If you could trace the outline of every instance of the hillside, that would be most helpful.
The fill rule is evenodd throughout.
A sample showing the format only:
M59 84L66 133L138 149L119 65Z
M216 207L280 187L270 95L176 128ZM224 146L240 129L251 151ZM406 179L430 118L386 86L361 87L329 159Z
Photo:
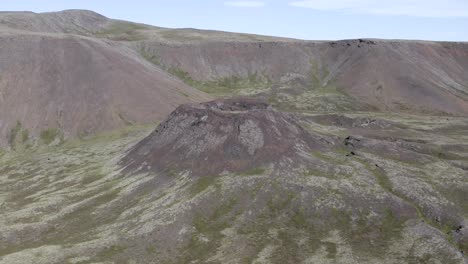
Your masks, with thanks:
M205 94L188 86L165 72L142 59L132 50L122 45L82 36L51 33L0 31L0 43L2 51L0 55L0 146L33 144L39 139L48 143L61 138L65 139L88 135L129 125L153 123L162 119L180 104L190 102L199 102L211 98ZM53 29L52 25L44 22L44 26L38 25L40 30Z
M464 115L468 114L467 102L468 98L467 78L468 60L468 44L424 41L376 40L367 39L336 41L308 41L253 35L191 29L168 29L105 18L89 11L72 10L56 13L34 14L27 13L3 15L3 24L8 27L31 31L70 33L85 35L124 43L157 66L178 77L190 85L217 95L248 94L257 94L284 108L325 111L376 109L384 111L416 111L420 113L430 113ZM319 97L324 104L309 103ZM34 28L23 21L34 21Z
M2 47L0 89L2 97L1 111L0 142L3 147L16 136L12 134L18 123L35 138L48 129L57 130L67 138L120 127L124 124L153 122L159 120L181 103L204 100L210 98L188 86L194 87L216 96L248 95L264 99L281 109L289 111L333 112L362 111L416 112L423 114L468 115L468 44L387 40L308 41L193 29L169 29L110 19L91 11L70 10L56 13L0 12L0 27Z

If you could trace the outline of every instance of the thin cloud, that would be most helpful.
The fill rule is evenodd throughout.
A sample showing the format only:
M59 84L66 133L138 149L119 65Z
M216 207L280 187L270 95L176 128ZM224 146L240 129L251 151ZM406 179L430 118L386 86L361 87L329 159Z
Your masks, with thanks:
M261 1L229 1L223 3L227 6L240 7L246 7L251 8L258 7L262 7L266 5L266 3Z
M454 0L390 0L386 1L376 0L329 0L325 1L321 0L307 0L305 1L300 1L290 2L289 5L292 6L304 8L308 8L321 11L338 11L361 14L384 15L407 16L437 18L448 17L468 17L468 1Z

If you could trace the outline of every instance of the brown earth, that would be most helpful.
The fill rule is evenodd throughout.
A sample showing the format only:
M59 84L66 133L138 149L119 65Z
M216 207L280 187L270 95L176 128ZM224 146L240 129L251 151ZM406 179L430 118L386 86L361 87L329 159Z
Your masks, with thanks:
M297 122L293 116L272 110L267 104L250 99L229 100L219 100L207 103L195 105L183 105L179 107L151 134L134 147L122 161L122 165L129 170L175 173L175 171L187 171L190 175L201 176L217 175L223 173L240 173L277 163L287 158L299 164L302 159L301 154L320 150L333 143L317 135L313 136L305 131Z
M206 101L210 97L202 92L190 87L153 65L139 58L137 54L124 46L100 40L71 35L55 34L36 34L13 32L5 32L0 35L0 73L0 145L5 147L14 136L16 125L20 124L22 131L26 131L30 138L37 138L46 131L52 131L61 137L70 138L91 134L101 131L114 129L131 124L144 124L160 121L181 103Z

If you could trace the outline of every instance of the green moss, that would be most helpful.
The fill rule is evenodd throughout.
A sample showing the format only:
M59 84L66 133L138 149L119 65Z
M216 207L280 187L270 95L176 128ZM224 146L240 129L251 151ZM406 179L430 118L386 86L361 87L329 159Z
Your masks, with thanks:
M197 180L195 184L191 186L190 192L192 197L193 197L199 194L204 191L209 187L215 183L216 179L215 177L209 176L204 176L206 177L201 177L198 179Z
M121 254L127 249L125 246L119 245L113 245L101 251L97 256L100 259L105 260L109 260L116 256L117 255Z
M171 68L169 68L168 72L177 77L188 84L192 86L194 86L196 83L192 78L189 73L179 68L173 67Z
M100 169L91 169L93 170L82 172L86 175L82 178L81 184L83 185L86 185L97 181L103 178L105 175L102 171L102 169L98 168Z
M269 88L272 84L270 80L266 77L257 73L247 75L246 77L234 76L224 77L217 80L212 81L204 82L200 85L197 88L208 93L217 94L223 94L236 95L243 92L252 93L254 94Z
M366 169L367 170L373 174L377 182L381 188L388 192L393 193L393 185L390 180L382 169L374 165L368 164L370 163L366 161L361 159L356 159L356 161L360 162Z
M160 67L163 68L164 66L162 62L161 63L161 58L156 54L154 54L142 48L139 51L140 55L148 61L155 65Z
M113 23L105 29L100 31L95 36L103 38L108 38L113 40L126 41L135 41L145 39L145 36L139 31L147 28L143 25L138 24L129 22L118 21Z
M335 178L333 174L331 173L314 168L309 168L304 171L304 176L311 177L309 176L318 177L331 178Z
M204 264L210 255L215 255L218 247L221 245L221 241L224 236L221 231L229 227L235 216L232 212L237 204L237 199L233 197L232 198L224 200L216 206L212 213L209 212L204 214L200 213L196 213L192 222L195 231L191 236L188 244L183 251L177 263L186 263L197 260Z
M215 210L213 214L212 219L217 220L221 218L231 212L237 203L237 199L235 198L231 198L226 202L222 204L218 207Z
M175 29L177 30L166 30L159 33L159 36L165 39L172 41L197 41L202 40L205 38L202 36L190 34L191 33L184 30L179 30Z
M301 209L300 209L293 215L292 219L292 223L293 223L295 227L300 229L302 228L306 228L308 225L307 219L305 215L303 210Z

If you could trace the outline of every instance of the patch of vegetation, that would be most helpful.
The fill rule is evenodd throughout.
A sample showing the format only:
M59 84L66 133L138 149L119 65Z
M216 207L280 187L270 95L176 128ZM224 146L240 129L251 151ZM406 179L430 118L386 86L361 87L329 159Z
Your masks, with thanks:
M304 176L313 176L318 177L331 178L335 178L333 174L331 173L326 172L319 169L313 168L308 168L308 169L304 171Z
M272 83L269 79L263 75L256 73L249 74L248 76L232 76L224 77L214 80L196 80L186 71L180 68L173 66L168 66L164 64L159 56L144 49L140 49L140 53L145 59L178 78L187 84L207 93L217 95L224 95L228 96L237 95L244 93L250 94L254 94L271 87Z
M384 213L384 217L382 221L380 231L384 238L390 238L399 237L404 226L404 224L402 220L398 219L390 208L386 208Z
M120 245L113 245L109 247L98 253L97 258L104 260L110 260L117 255L122 254L127 248L127 247Z
M211 176L204 176L206 177L201 177L197 180L195 184L191 186L190 192L192 197L194 197L204 191L216 182L216 178Z
M356 161L360 162L365 168L368 171L373 174L375 178L380 187L384 190L390 193L394 193L393 190L393 185L388 177L382 169L376 165L372 165L367 161L359 159L356 159Z
M296 197L296 194L291 192L287 192L286 195L276 195L270 198L267 203L267 206L269 210L269 215L265 215L265 217L275 217L280 215L281 214L285 213L285 211L284 211L287 206L291 204L292 200Z
M342 154L335 155L335 153L329 152L315 151L311 153L311 155L319 159L328 163L337 164L342 164L346 163L346 155Z
M160 36L165 39L175 41L197 41L202 40L205 38L202 36L198 35L194 35L184 30L175 29L177 30L167 30L160 32L159 33Z
M269 89L273 83L265 76L255 73L254 74L250 74L246 77L236 76L223 77L213 81L206 81L193 86L203 91L211 94L224 95L256 94L260 92Z
M271 257L273 263L301 263L301 259L300 248L297 238L294 234L285 230L281 230L278 234L278 239L280 242L280 246L274 252Z
M219 248L221 241L224 236L221 231L229 227L232 219L226 219L226 215L231 212L237 202L237 200L233 198L218 207L211 216L204 216L200 214L195 215L193 221L193 225L196 231L191 237L189 243L183 252L183 256L179 260L180 263L186 263L197 260L204 264L211 255L216 254L217 248Z
M18 120L14 128L12 128L9 134L8 141L9 144L13 150L17 150L22 146L28 147L30 146L26 145L29 139L29 131L25 128L23 127L21 122L19 121Z
M103 173L101 168L97 168L99 169L92 169L87 171L81 172L86 175L82 178L81 184L83 185L86 185L97 181L101 179L106 175Z
M153 245L150 245L145 248L146 252L153 255L158 254L158 252L157 247Z
M257 73L251 74L245 77L237 76L222 77L215 80L196 80L186 71L178 67L172 66L168 66L163 63L158 55L141 48L140 53L145 59L176 77L189 85L207 93L217 95L237 95L245 91L255 93L258 91L266 89L270 87L272 83L269 79ZM182 94L187 97L189 95Z
M29 131L26 129L24 129L21 134L22 143L26 143L29 139Z
M143 48L140 48L139 52L141 56L151 63L164 69L166 69L165 68L162 62L161 63L161 58L156 54L150 52Z
M14 147L14 145L16 141L16 139L21 130L22 126L21 122L19 121L18 120L14 128L12 129L11 129L9 137L9 144Z
M212 219L217 220L221 218L229 213L233 210L237 203L238 203L236 198L231 198L226 202L222 204L218 207L215 210L213 214Z
M400 198L413 207L417 214L420 219L427 224L439 230L446 235L447 240L455 246L460 248L464 246L462 245L453 243L452 231L457 227L454 223L450 223L446 221L443 222L427 217L423 209L419 204L407 196L396 191L384 171L376 166L375 168L365 161L359 160L366 168L368 170L374 174L378 183L383 189L392 194ZM382 223L382 226L380 230L384 235L388 236L394 233L401 231L403 224L401 219L397 219L393 214L391 210L387 209L385 212L385 217Z
M119 113L118 115L121 120L123 121L126 126L130 126L133 125L133 122L130 121L126 119L122 113Z
M400 239L403 231L405 220L397 217L390 208L387 208L382 212L383 216L380 220L376 220L371 222L367 220L367 216L362 213L352 216L350 212L338 210L334 210L330 219L334 219L332 225L337 228L351 246L354 252L367 256L367 255L371 255L375 257L380 257L387 252L387 249L393 240ZM368 238L373 237L373 239Z
M51 144L57 137L61 136L61 133L59 129L55 128L51 128L44 130L40 133L40 137L43 143L47 145ZM60 140L63 141L63 139Z
M307 219L304 213L303 209L299 209L293 216L291 219L295 227L299 229L306 228L308 225Z
M168 69L169 73L173 75L190 85L193 86L196 82L190 75L189 73L179 68L173 67Z
M392 183L384 172L383 172L378 168L370 168L370 165L365 165L367 166L369 171L374 175L376 179L378 184L385 190L389 192L392 192L393 190L393 185Z
M331 259L335 259L336 257L337 251L337 247L335 243L329 242L323 242L324 245L326 249L327 254L327 258Z
M113 23L107 28L96 33L96 37L106 38L119 41L136 41L145 39L145 36L139 31L147 28L143 25L129 22L118 21Z

